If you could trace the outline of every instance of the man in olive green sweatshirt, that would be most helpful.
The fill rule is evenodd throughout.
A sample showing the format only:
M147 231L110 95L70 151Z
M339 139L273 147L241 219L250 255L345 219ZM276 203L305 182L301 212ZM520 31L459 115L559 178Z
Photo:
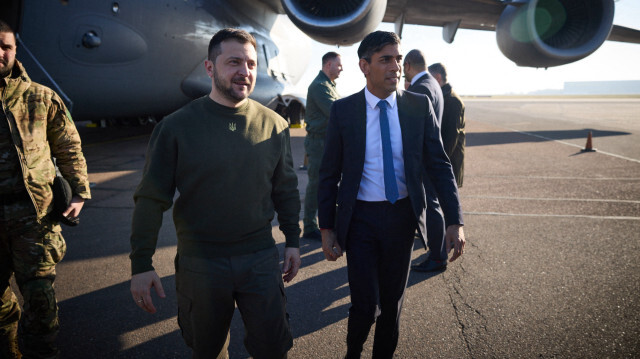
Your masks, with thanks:
M130 255L132 266L131 293L136 304L151 314L156 311L149 291L153 286L160 297L165 297L160 280L152 265L152 257L155 250L163 212L174 206L173 214L178 240L176 263L176 284L178 304L178 321L186 344L193 349L194 358L226 358L230 323L236 304L242 314L246 329L245 346L253 358L284 358L293 343L286 312L283 280L288 283L295 277L300 266L299 241L299 223L300 201L290 148L288 123L274 112L247 97L254 89L257 67L256 41L248 32L235 29L222 29L211 38L205 67L212 80L212 89L209 95L193 101L166 118L156 126L150 140L143 177L134 195L135 207L133 217ZM271 221L276 213L286 241L282 274L279 268L279 255L272 234ZM179 195L173 203L176 189Z

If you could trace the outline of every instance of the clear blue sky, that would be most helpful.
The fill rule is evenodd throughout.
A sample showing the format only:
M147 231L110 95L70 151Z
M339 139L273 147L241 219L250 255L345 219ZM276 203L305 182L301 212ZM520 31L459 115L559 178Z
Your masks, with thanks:
M428 63L440 62L447 66L449 74L449 81L459 94L468 95L515 93L524 93L544 89L562 89L564 82L582 81L640 80L640 45L606 41L596 52L584 59L571 64L546 69L520 68L503 56L498 48L494 32L486 31L459 30L453 43L449 45L442 40L442 30L438 27L408 25L404 27L401 47L403 55L415 47L425 53ZM337 82L338 90L343 97L358 91L364 87L365 81L358 67L356 53L358 44L346 47L327 46L313 41L310 65L297 87L306 93L306 88L316 75L320 68L320 59L327 51L335 51L341 54L344 70ZM640 0L622 0L615 3L616 9L614 24L640 29ZM383 23L377 29L386 31L394 31L393 24Z

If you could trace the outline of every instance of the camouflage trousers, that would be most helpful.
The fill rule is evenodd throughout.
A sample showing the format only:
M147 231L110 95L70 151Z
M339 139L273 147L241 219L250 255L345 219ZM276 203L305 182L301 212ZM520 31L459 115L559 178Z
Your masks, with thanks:
M24 358L57 358L58 352L55 341L59 329L58 310L53 284L56 276L55 266L63 257L66 251L66 245L60 233L60 225L45 219L38 223L34 214L17 219L9 220L16 212L16 206L32 205L28 203L15 203L10 206L0 206L0 358L20 358L20 353L17 349L16 336L17 323L21 316L20 332ZM15 280L23 299L23 311L21 315L19 303L10 285L10 277L15 274Z

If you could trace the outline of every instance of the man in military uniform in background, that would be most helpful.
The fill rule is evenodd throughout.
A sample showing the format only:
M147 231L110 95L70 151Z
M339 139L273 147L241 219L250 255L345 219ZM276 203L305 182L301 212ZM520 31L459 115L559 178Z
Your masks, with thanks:
M321 240L321 236L318 226L316 215L318 208L317 195L319 179L319 168L324 150L324 140L331 107L334 101L340 98L336 88L335 80L339 77L342 67L340 55L335 52L328 52L322 58L322 69L308 88L307 98L306 115L305 121L307 134L305 138L305 151L308 157L308 182L305 195L303 225L303 238Z
M429 66L428 70L438 82L442 89L444 102L443 115L441 123L441 135L444 148L450 160L458 188L462 188L463 183L464 165L465 135L465 106L459 95L453 90L447 79L447 72L445 66L440 63L436 63Z
M61 173L69 182L74 195L71 204L63 214L69 218L78 217L85 199L90 199L89 185L85 159L81 151L80 137L65 106L58 95L47 87L31 82L22 64L15 59L16 49L16 33L5 23L0 20L0 97L2 110L0 116L0 358L21 358L17 337L18 320L22 317L19 303L10 286L10 279L13 273L24 300L20 335L23 342L23 353L25 358L56 358L59 353L54 340L59 330L58 311L53 284L55 277L55 266L64 256L66 248L59 223L50 218L53 196L51 187L56 173L52 157L56 158L57 165Z

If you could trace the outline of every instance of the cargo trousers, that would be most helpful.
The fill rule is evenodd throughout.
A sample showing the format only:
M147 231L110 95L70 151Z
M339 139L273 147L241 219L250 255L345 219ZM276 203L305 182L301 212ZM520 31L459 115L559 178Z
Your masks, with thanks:
M176 270L176 286L178 306L178 321L184 341L193 351L193 359L228 359L229 330L236 304L240 312L245 328L244 344L249 354L255 359L277 359L286 358L288 351L293 345L286 309L286 299L280 266L278 249L274 246L249 254L229 257L203 258L178 255L175 260Z
M35 213L15 219L10 219L34 206L28 201L20 201L10 204L0 203L0 358L21 358L17 345L17 332L19 318L21 320L20 337L22 341L22 353L25 358L57 358L58 352L55 342L59 329L58 308L55 296L54 283L56 275L55 266L65 255L66 247L59 224L46 218L38 222ZM9 284L12 274L24 301L22 315L19 303Z

